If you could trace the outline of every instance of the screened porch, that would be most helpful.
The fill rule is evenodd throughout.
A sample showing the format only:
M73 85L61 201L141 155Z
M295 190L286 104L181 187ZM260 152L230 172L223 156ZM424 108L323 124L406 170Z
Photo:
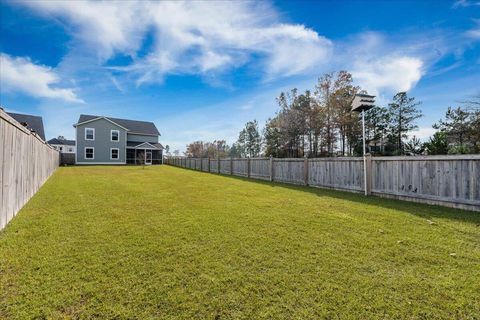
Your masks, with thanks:
M162 158L163 154L162 149L149 144L146 146L143 144L136 147L127 147L126 152L126 164L145 165L149 165L162 164Z

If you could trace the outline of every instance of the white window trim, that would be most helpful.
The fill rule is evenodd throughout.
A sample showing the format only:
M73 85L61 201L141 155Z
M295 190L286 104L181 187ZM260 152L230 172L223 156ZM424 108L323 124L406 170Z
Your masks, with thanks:
M119 160L120 158L119 148L110 148L110 160ZM119 157L115 158L112 158L112 152L113 150L117 150L117 156Z
M85 130L84 135L85 140L90 141L94 141L95 139L95 128L87 128L86 126ZM89 129L93 131L93 139L88 139L87 136L87 130L89 130Z
M110 130L110 136L111 142L119 142L120 140L120 131L118 130ZM112 134L113 132L117 132L117 134L118 140L113 140L112 138Z
M89 160L94 160L95 158L95 148L93 147L84 147L84 159ZM91 158L87 158L86 155L86 149L92 149L93 151L93 157Z

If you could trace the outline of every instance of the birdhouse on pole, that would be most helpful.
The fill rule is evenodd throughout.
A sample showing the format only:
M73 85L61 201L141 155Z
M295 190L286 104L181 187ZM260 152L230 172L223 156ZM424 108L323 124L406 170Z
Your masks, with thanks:
M373 108L375 103L374 96L369 95L365 94L356 94L352 102L352 111L361 113L362 117L363 153L363 159L364 163L363 167L364 171L364 190L365 196L369 194L367 187L367 171L366 148L365 125L365 112Z
M375 96L364 94L356 94L353 100L352 105L352 111L359 112L366 111L374 107L375 102L374 97L375 99Z

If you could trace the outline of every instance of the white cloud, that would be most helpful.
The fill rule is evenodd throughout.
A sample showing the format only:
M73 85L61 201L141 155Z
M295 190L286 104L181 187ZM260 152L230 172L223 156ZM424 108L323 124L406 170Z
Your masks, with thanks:
M388 56L382 58L365 61L357 61L352 72L353 75L362 88L373 93L377 93L383 89L390 89L396 91L408 91L421 79L422 73L423 62L418 58L406 56Z
M480 19L474 19L474 21L476 25L476 27L469 30L465 33L467 37L472 39L479 40L480 40Z
M480 39L480 28L478 29L472 29L467 31L466 34L468 37L476 39Z
M423 75L426 69L424 61L433 59L424 52L431 52L431 47L427 51L413 39L393 41L387 38L382 34L374 32L366 32L349 37L337 45L335 58L336 60L337 69L345 69L351 71L355 82L362 88L375 95L388 93L388 94L400 91L407 91L413 88Z
M142 40L142 33L146 26L146 21L143 19L145 14L145 8L130 1L121 2L99 1L50 1L23 1L23 4L34 9L41 14L64 19L71 28L70 30L76 39L89 46L96 51L100 59L108 59L116 52L124 52L133 54L140 44Z
M426 141L437 131L431 127L419 127L417 130L410 132L409 137L413 137L414 136L421 140L422 141Z
M199 74L203 75L241 66L257 57L267 80L277 77L296 75L311 71L329 59L332 45L330 41L302 25L282 24L275 9L265 2L252 2L240 1L236 2L166 1L153 2L141 1L80 1L23 1L24 4L40 13L65 20L75 40L95 51L102 64L119 53L130 55L135 62L128 66L120 66L116 69L137 74L137 85L146 82L161 82L167 74ZM153 44L146 50L143 43L148 34L153 36Z
M39 65L32 63L29 59L21 57L12 57L1 52L0 57L0 81L2 91L22 92L34 97L45 98L51 98L62 99L69 102L84 102L78 98L72 88L64 88L54 87L61 81L55 70L47 66Z
M480 6L480 1L475 1L461 0L456 0L452 6L452 8L457 9L457 8L475 6Z

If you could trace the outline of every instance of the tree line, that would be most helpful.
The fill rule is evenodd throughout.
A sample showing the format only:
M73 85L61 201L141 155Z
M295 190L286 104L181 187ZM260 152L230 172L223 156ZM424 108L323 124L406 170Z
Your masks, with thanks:
M300 92L296 89L281 93L276 99L279 108L275 115L267 120L262 131L256 120L247 122L239 134L237 141L229 146L224 139L211 142L195 141L187 145L185 156L194 157L256 157L260 156L287 157L312 157L357 156L362 155L362 127L360 114L351 111L351 103L356 93L365 93L359 87L354 85L352 76L347 70L324 74L312 90ZM462 103L457 108L449 108L444 117L432 126L437 131L428 141L423 143L416 137L411 135L412 131L418 129L417 120L422 117L421 102L410 96L405 92L397 92L386 107L376 106L365 113L365 121L367 152L377 155L455 154L470 153L480 153L480 95Z

